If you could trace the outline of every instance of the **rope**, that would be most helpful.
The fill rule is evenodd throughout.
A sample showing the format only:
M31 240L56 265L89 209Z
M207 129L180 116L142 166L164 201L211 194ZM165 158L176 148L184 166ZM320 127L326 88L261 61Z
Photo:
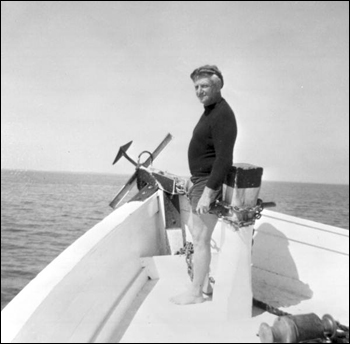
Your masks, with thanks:
M279 309L265 303L254 298L253 299L253 305L268 312L268 313L273 314L277 316L287 316L292 314L279 310L281 309Z

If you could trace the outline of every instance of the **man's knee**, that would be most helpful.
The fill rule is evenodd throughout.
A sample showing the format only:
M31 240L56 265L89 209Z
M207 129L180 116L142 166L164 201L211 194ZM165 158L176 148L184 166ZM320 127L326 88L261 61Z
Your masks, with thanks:
M210 245L211 237L217 221L217 217L209 214L198 216L200 215L192 214L191 223L191 232L194 245L206 246Z
M211 236L209 236L198 234L193 236L193 244L195 248L205 248L210 246L211 238Z
M202 227L196 227L192 233L193 245L199 248L203 247L210 246L212 231L213 230L210 230L206 227L204 226L200 226Z

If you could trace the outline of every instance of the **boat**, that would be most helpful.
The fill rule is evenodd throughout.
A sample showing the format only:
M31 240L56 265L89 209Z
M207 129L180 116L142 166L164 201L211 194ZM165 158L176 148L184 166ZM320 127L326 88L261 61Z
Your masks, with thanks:
M183 306L170 303L170 298L183 290L190 282L190 254L188 250L191 240L188 229L190 213L188 198L182 191L184 179L150 167L151 160L165 147L161 144L144 164L136 163L136 176L132 176L112 203L115 210L74 242L46 267L1 311L1 343L8 343L226 343L293 342L348 342L349 304L349 234L347 230L283 214L259 207L259 214L251 222L231 232L238 233L251 226L255 235L247 247L251 250L247 279L252 290L239 289L230 294L230 301L224 298L226 283L220 283L222 266L229 267L229 274L234 273L223 253L225 231L230 224L225 223L225 215L218 222L212 238L212 262L209 281L213 287L213 296L208 295L203 303ZM119 206L121 200L136 182L141 190L131 200ZM226 305L230 303L249 310L248 314L235 310L231 314ZM234 285L238 285L238 278L233 278ZM292 330L295 339L288 339ZM127 153L124 145L121 156Z

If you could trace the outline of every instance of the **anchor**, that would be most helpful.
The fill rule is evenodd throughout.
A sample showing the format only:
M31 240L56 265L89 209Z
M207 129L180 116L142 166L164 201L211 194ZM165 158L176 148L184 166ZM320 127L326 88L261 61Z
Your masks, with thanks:
M130 142L120 147L116 157L113 162L113 165L119 161L121 157L124 157L132 163L136 167L136 171L134 173L112 201L110 205L114 210L122 200L133 187L136 183L139 172L142 166L146 168L151 165L153 161L167 145L172 139L172 136L169 132L164 139L152 153L145 151L141 152L138 158L138 162L136 162L126 153L133 141ZM140 161L141 155L147 152L150 156L146 159L146 161L141 164ZM148 193L153 191L153 189L148 187Z

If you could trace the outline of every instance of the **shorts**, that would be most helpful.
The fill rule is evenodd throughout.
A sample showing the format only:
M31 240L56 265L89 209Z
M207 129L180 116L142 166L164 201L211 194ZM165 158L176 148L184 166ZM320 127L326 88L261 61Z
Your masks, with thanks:
M196 208L206 186L209 176L205 176L203 177L191 177L191 180L193 184L189 189L188 194L187 194L190 202L192 213L197 214ZM220 187L217 191L216 189L213 195L212 194L211 204L215 202L222 197L222 187Z

